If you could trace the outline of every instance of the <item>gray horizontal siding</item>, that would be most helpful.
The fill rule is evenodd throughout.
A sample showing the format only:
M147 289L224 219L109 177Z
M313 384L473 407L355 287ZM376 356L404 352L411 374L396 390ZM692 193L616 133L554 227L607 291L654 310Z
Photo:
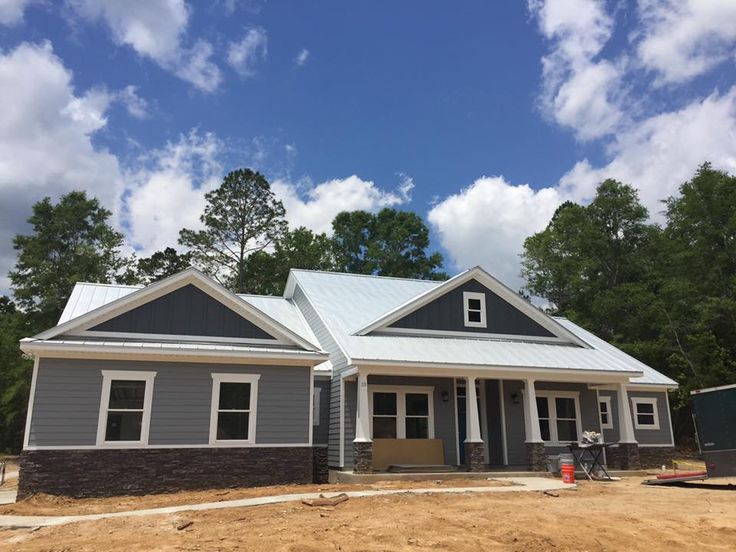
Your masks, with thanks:
M628 391L629 401L629 406L631 410L632 421L635 420L631 398L638 397L653 398L657 398L657 409L659 416L659 424L660 428L657 430L643 429L634 429L635 438L640 445L672 445L672 437L670 429L670 414L667 404L666 392ZM613 422L613 429L604 430L604 437L607 442L616 442L620 439L618 411L617 392L605 390L601 390L599 393L601 397L606 396L611 397Z
M244 338L275 339L271 335L193 285L189 284L91 328L95 331L202 336Z
M353 442L355 438L355 426L357 411L357 381L345 381L344 386L345 397L344 402L344 468L352 471L354 459Z
M154 384L149 445L202 445L208 443L212 392L212 373L229 373L260 374L258 397L256 439L258 444L307 443L309 435L309 369L304 367L248 366L217 364L55 359L41 359L39 364L29 444L33 446L78 446L95 445L102 383L101 370L136 370L157 372Z
M330 378L321 377L315 379L315 387L320 389L319 419L318 424L313 426L313 444L328 444L329 422L330 388L331 381Z

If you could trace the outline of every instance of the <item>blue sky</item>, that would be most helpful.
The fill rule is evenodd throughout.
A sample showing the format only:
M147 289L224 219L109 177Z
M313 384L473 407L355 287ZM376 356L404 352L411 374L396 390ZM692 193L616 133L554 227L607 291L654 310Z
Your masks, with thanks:
M153 0L117 2L110 0L0 0L0 101L12 114L0 129L0 274L13 266L12 235L22 230L32 202L80 187L101 198L112 211L131 248L144 255L175 242L178 228L195 225L205 191L217 185L225 171L248 165L264 172L285 204L290 223L328 232L331 219L340 209L393 207L417 210L431 224L433 245L445 254L450 272L480 263L512 286L519 287L518 257L524 237L543 228L558 204L567 199L586 202L602 178L613 177L634 184L657 220L658 200L674 193L704 159L736 173L736 92L735 83L736 7L733 1L657 0L610 2L591 0L532 0L528 2L294 2Z

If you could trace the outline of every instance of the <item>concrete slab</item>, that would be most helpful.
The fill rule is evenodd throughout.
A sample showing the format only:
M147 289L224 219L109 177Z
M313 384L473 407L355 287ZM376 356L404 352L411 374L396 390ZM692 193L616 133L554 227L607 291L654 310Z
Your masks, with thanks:
M17 491L13 490L8 490L4 491L0 490L0 505L7 504L12 504L16 502Z
M25 528L55 526L79 522L125 517L136 517L153 515L172 514L190 511L201 511L232 508L249 507L319 498L321 494L327 497L332 497L342 493L312 493L290 494L226 501L185 505L120 512L69 516L26 516L0 515L0 528ZM346 493L350 498L355 498L404 494L422 495L427 494L497 493L520 492L573 489L575 485L565 484L555 479L536 477L508 478L512 485L499 487L457 487L447 488L401 489L351 491Z
M350 471L329 470L329 483L353 483L368 484L383 481L433 481L437 480L448 481L455 479L479 479L479 480L526 477L545 478L549 476L545 473L526 471L511 471L507 470L501 471L475 472L460 471L452 472L401 473L392 473L386 472L363 474L356 474Z

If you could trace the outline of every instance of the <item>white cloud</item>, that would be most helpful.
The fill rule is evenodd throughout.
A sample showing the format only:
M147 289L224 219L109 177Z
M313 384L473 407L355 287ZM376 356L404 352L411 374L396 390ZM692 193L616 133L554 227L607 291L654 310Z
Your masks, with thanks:
M601 0L529 0L529 10L537 19L540 32L550 42L551 52L542 58L543 78L540 105L544 114L562 126L572 129L580 140L588 140L598 138L614 132L623 117L621 103L624 92L620 82L625 60L614 62L596 59L612 35L613 19L605 12L605 3Z
M736 2L732 0L639 0L639 12L642 24L641 39L637 48L638 58L644 66L655 71L658 75L658 84L684 82L706 72L725 60L729 59L733 61L736 48Z
M125 2L114 0L68 0L77 14L90 21L104 21L112 33L113 39L117 44L130 46L140 55L151 59L164 68L203 91L210 92L216 89L221 81L220 69L211 61L212 47L207 41L197 41L192 48L186 48L183 43L183 37L187 28L190 14L185 0L129 0Z
M267 35L265 30L261 28L252 28L247 30L243 38L239 41L229 43L227 58L229 64L244 78L253 77L256 73L256 67L260 61L265 60L267 53Z
M116 99L121 102L132 117L139 119L145 119L148 115L148 102L138 94L138 87L133 85L129 85L117 93Z
M303 48L297 55L294 60L294 62L297 66L301 66L305 65L309 58L310 54L309 49Z
M393 191L382 190L372 181L363 180L355 174L343 179L334 179L314 185L301 185L283 180L277 180L272 183L272 188L277 197L282 201L286 210L289 224L292 228L304 226L316 232L324 232L331 234L331 224L335 216L342 211L361 210L376 211L384 207L393 207L409 202L414 184L411 178L402 175L402 180L397 190Z
M0 0L0 24L10 26L19 24L23 21L24 13L27 6L31 4L34 0Z
M428 219L437 233L441 244L448 252L453 263L460 269L481 265L513 289L520 289L523 285L520 275L519 255L522 251L523 242L526 237L545 228L554 211L564 199L557 188L532 189L529 185L512 185L501 176L479 178L473 184L457 193L451 195L433 206L428 215Z
M0 120L0 234L0 289L7 288L5 274L14 265L15 257L11 241L14 234L28 231L25 221L30 215L30 205L46 196L54 198L72 190L86 190L90 196L97 196L108 209L115 210L122 187L122 180L117 158L108 152L93 145L91 136L106 125L106 112L111 98L103 89L93 89L81 94L75 93L71 73L54 53L50 43L38 44L22 43L12 50L0 52L0 104L13 107L5 110Z
M223 169L219 162L223 149L223 143L212 133L202 135L192 130L188 135L181 136L177 142L167 144L164 148L153 152L141 161L146 167L128 175L128 191L124 219L130 241L142 256L146 256L167 246L176 246L180 228L200 228L199 218L205 207L204 194L220 185Z
M655 217L662 208L660 200L677 193L680 184L690 179L699 164L710 160L716 167L736 173L736 85L724 94L714 93L703 99L696 99L679 110L651 116L619 134L608 147L609 163L594 168L587 159L577 163L560 181L565 193L577 201L587 201L594 195L596 185L607 178L614 178L634 186L639 190L641 199Z

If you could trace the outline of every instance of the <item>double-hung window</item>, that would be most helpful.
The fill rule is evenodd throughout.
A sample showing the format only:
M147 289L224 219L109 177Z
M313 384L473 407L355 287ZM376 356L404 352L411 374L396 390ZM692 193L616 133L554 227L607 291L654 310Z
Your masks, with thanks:
M599 409L600 423L601 429L613 429L613 423L611 401L611 397L607 396L599 397Z
M464 316L464 325L467 327L473 327L486 328L486 307L485 294L483 293L471 292L463 292Z
M432 404L433 388L429 387L424 388L408 387L371 386L370 393L370 402L372 433L373 438L380 439L427 439L434 438L433 406Z
M558 444L578 442L580 433L580 417L577 393L546 393L538 391L536 397L540 429L542 440L550 444Z
M212 406L210 425L210 444L255 444L257 396L259 375L249 374L219 374L213 373Z
M641 397L631 397L634 413L634 424L636 429L660 429L657 403L657 398Z
M156 372L127 371L116 371L102 370L103 382L96 445L144 445L148 443L154 380Z

